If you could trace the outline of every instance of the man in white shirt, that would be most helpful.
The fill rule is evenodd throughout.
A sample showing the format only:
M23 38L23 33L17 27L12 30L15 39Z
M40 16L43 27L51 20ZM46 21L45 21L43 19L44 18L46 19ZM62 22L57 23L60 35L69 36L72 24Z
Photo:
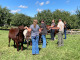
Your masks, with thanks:
M58 46L63 46L63 38L64 28L64 24L60 18L57 26L59 28L58 37Z

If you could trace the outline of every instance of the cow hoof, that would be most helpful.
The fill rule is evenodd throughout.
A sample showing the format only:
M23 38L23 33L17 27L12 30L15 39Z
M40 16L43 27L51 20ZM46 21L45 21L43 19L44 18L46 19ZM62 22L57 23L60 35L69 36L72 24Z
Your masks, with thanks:
M19 51L19 49L16 50Z

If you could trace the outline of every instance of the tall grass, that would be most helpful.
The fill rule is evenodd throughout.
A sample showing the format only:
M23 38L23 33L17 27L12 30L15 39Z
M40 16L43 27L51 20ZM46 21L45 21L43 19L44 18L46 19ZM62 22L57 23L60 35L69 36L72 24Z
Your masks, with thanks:
M0 30L0 60L80 60L80 35L75 35L77 34L73 35L67 35L67 39L65 40L64 41L64 46L58 47L56 43L57 43L58 39L57 34L56 36L56 40L55 41L51 41L50 39L50 35L48 35L46 36L47 40L48 44L47 42L47 47L46 48L42 48L42 43L40 46L39 44L40 52L39 50L39 55L32 55L32 49L31 51L32 47L33 46L29 46L27 50L27 44L24 44L24 49L22 52L20 49L18 53L16 48L14 48L13 44L14 44L12 40L11 39L10 47L8 47L8 31Z

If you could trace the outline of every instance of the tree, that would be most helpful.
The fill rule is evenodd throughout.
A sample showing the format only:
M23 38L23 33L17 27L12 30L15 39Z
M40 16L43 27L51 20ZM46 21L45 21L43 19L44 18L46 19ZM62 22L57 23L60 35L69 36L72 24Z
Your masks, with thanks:
M47 25L50 25L51 23L52 18L53 20L52 16L52 12L49 10L43 10L42 12L38 12L35 17L38 21L40 25L41 20L44 20Z
M77 8L76 14L78 18L78 28L80 28L80 9Z
M11 20L11 25L19 26L20 25L25 25L29 26L32 22L31 17L27 16L23 14L21 14L15 13L17 14L13 14L15 15L11 17L12 21Z
M0 5L0 24L10 24L11 19L9 18L13 15L9 12L11 11L5 7L3 9Z

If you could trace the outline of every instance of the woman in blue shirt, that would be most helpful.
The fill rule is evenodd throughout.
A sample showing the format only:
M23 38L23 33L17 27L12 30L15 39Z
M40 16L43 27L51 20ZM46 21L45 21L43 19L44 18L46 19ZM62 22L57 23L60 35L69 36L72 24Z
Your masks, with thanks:
M39 49L38 45L39 37L39 32L41 32L41 31L37 23L37 20L34 20L32 26L31 24L30 28L26 28L29 30L27 31L31 31L31 35L32 43L32 53L33 55L38 54L39 54Z

